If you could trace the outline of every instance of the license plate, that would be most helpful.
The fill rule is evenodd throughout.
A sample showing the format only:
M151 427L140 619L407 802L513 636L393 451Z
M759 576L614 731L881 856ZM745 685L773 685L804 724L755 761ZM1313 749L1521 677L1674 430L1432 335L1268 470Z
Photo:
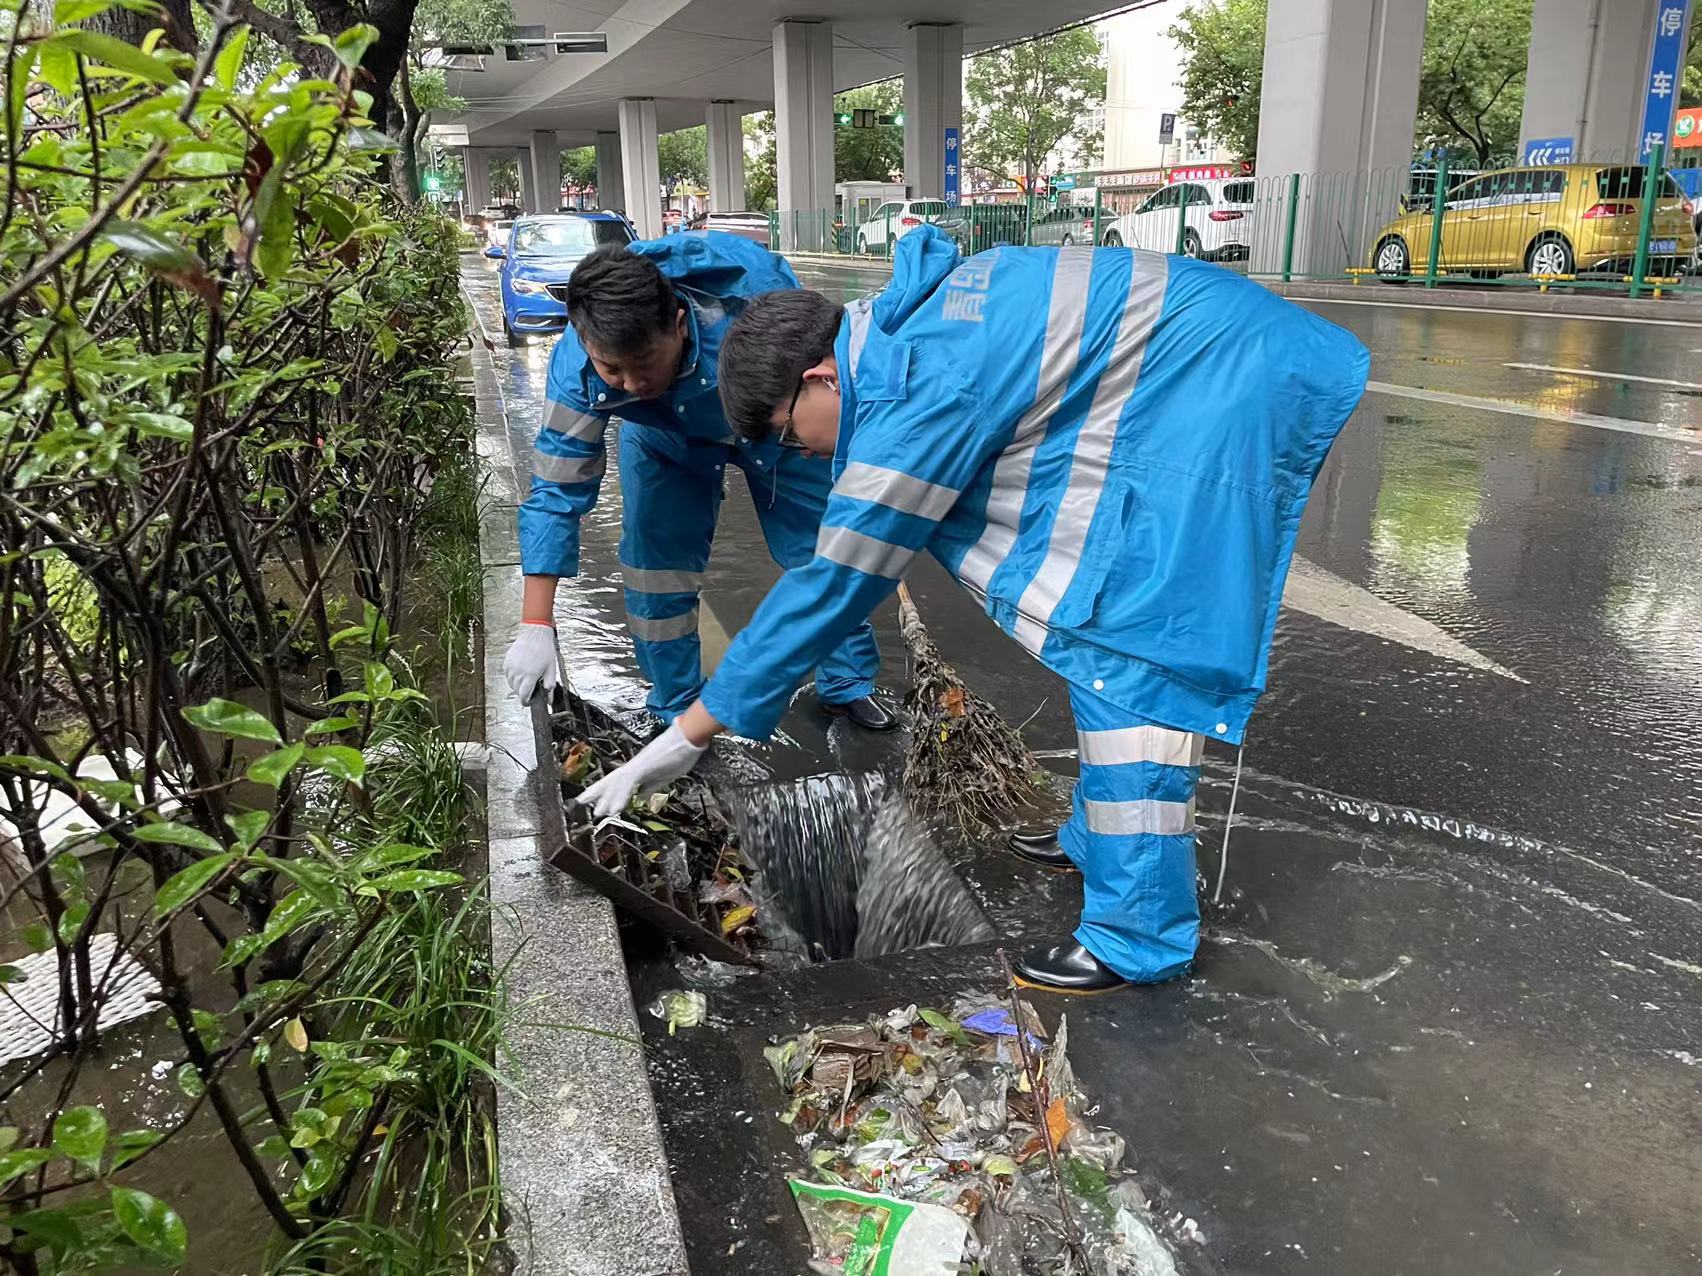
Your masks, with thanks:
M1671 253L1676 251L1677 243L1676 239L1662 239L1660 240L1652 240L1650 244L1650 251L1656 253Z

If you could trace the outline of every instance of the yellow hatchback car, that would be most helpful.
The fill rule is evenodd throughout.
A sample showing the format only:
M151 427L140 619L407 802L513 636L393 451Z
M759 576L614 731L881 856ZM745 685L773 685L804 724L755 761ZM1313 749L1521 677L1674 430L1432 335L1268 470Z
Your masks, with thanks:
M1491 277L1508 272L1557 277L1588 272L1628 273L1635 258L1646 173L1642 165L1573 164L1512 168L1479 174L1448 190L1445 201L1438 264L1444 270ZM1668 173L1661 173L1649 248L1649 273L1656 277L1672 276L1691 257L1696 245L1691 205ZM1374 237L1370 265L1381 278L1398 279L1424 273L1430 254L1434 214L1429 207L1392 220Z

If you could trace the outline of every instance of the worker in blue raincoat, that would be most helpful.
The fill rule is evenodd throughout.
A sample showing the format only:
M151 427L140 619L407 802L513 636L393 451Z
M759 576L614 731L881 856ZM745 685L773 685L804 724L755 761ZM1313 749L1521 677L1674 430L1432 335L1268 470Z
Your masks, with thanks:
M521 701L558 680L553 605L557 578L578 574L580 521L596 502L605 466L605 431L611 415L621 418L622 538L619 552L628 622L640 668L651 684L647 705L666 722L695 701L702 687L697 600L710 553L728 464L743 470L771 556L784 569L809 562L832 482L830 464L767 440L733 438L718 398L717 356L726 331L749 297L777 289L796 289L797 281L785 260L744 238L713 232L601 248L575 267L567 287L568 329L552 351L544 415L534 449L532 488L518 515L524 590L523 625L505 657L505 678ZM822 708L871 730L895 727L896 717L872 696L880 655L867 621L851 626L819 654L816 682Z
M873 301L842 308L809 291L773 294L751 304L722 347L723 402L740 433L832 456L836 480L811 563L786 573L735 640L699 702L635 759L583 795L602 813L689 770L718 730L761 738L774 728L796 676L890 594L918 551L929 550L1012 638L1068 682L1081 764L1072 817L1054 840L1032 838L1012 846L1026 858L1082 871L1084 910L1074 937L1026 952L1018 976L1035 987L1084 992L1182 974L1196 951L1194 802L1204 738L1237 744L1265 683L1268 651L1301 516L1318 467L1364 390L1369 354L1349 333L1212 264L1125 249L996 249L962 261L946 237L925 226L899 242L891 285Z

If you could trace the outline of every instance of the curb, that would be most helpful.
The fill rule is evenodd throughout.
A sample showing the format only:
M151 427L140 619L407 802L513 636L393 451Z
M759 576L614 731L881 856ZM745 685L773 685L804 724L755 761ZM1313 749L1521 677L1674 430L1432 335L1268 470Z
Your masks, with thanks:
M1468 288L1447 285L1428 290L1421 285L1398 287L1368 281L1364 284L1280 280L1249 276L1275 294L1293 300L1330 301L1415 308L1464 309L1487 312L1556 317L1625 319L1660 323L1702 325L1702 304L1685 301L1679 297L1640 299L1499 288L1492 286ZM788 261L814 268L834 268L890 272L890 262L883 258L811 253L783 254Z
M499 1166L514 1272L527 1276L684 1276L689 1266L613 909L608 901L547 864L550 826L563 823L550 765L548 708L542 698L522 707L509 694L492 640L501 643L519 624L522 590L516 520L530 462L514 454L500 382L477 304L462 290L476 327L471 339L479 458L486 472L479 499L485 643L486 794L491 898L510 923L492 931L493 967L506 970L513 1023L498 1070L514 1074L517 1089L498 1089L496 1107Z
M1313 300L1452 309L1467 308L1478 311L1560 317L1630 319L1654 322L1702 325L1702 305L1687 303L1678 297L1634 300L1628 297L1586 296L1565 293L1502 289L1491 286L1472 288L1386 285L1369 281L1363 284L1292 281L1258 278L1258 282L1278 295L1294 300Z

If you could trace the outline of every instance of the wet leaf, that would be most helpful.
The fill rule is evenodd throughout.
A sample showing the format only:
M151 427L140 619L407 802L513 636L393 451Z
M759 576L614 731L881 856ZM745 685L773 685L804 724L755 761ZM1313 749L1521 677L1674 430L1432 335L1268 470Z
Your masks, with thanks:
M297 742L274 751L251 763L245 773L250 780L276 789L301 760L308 750L304 744Z
M945 1035L955 1043L961 1046L968 1046L972 1044L971 1039L958 1022L939 1012L929 1009L919 1010L919 1016L928 1026Z
M303 735L308 736L331 734L360 727L359 719L344 715L317 720L306 728Z
M204 705L187 707L182 712L182 716L193 725L210 732L281 745L282 739L273 723L261 714L235 702L215 697Z
M296 1017L287 1022L284 1027L283 1034L285 1041L299 1053L307 1051L309 1040L305 1026L300 1018Z
M19 1176L50 1162L54 1157L53 1151L45 1148L23 1148L13 1150L0 1155L0 1188L3 1188Z
M966 697L964 688L953 686L940 695L940 709L950 717L963 717L967 711L965 701Z
M358 749L342 745L325 745L307 749L306 755L309 765L347 782L358 786L362 783L366 766L365 759Z
M416 891L438 888L458 883L464 880L460 874L441 870L405 869L389 873L363 883L356 893L369 894L381 892Z
M194 1064L186 1061L177 1069L176 1078L180 1091L189 1098L199 1098L205 1091L205 1084Z
M339 1159L333 1152L317 1151L311 1155L298 1180L298 1188L303 1196L312 1199L324 1192L332 1183L339 1167Z
M216 855L226 850L223 845L203 831L175 821L159 821L138 826L131 830L131 836L139 841L156 844L165 844L182 846Z
M131 1188L114 1186L111 1190L111 1200L114 1216L125 1235L141 1249L174 1265L181 1265L186 1258L187 1230L181 1219L169 1206L145 1192Z
M664 790L649 796L643 805L653 814L659 814L667 805L671 796L668 791Z
M15 965L0 965L0 986L21 983L27 981L27 974Z
M721 923L721 929L724 935L730 934L753 919L757 910L754 905L743 905L728 911L723 917Z
M98 1108L86 1105L67 1109L56 1120L53 1127L53 1145L55 1150L93 1173L98 1172L101 1156L107 1142L108 1128L104 1115Z
M197 295L212 308L220 304L220 284L200 256L181 241L167 236L142 223L116 219L102 232L102 237L118 251L164 279ZM191 432L188 428L175 429L162 426L158 431L168 437L187 439ZM138 419L138 424L147 425L146 419ZM138 414L142 418L153 414Z
M114 1154L111 1168L115 1171L132 1162L148 1149L160 1142L164 1135L160 1132L152 1130L134 1130L120 1133L114 1141Z
M1064 1099L1060 1098L1051 1101L1046 1110L1046 1126L1053 1148L1060 1146L1070 1127L1070 1120Z
M0 1130L0 1153L10 1150L16 1144L21 1132L17 1126L2 1126Z
M232 853L221 853L198 861L168 878L160 887L155 896L154 906L156 915L162 917L182 907L198 896L237 857Z
M265 832L270 822L270 813L264 810L253 810L235 814L227 814L225 818L227 824L236 834L243 848L252 848Z
M52 946L52 932L45 923L38 922L23 927L20 932L21 941L33 952L42 952Z
M579 782L586 774L594 755L591 745L584 741L578 741L569 748L563 760L561 770L563 778Z

